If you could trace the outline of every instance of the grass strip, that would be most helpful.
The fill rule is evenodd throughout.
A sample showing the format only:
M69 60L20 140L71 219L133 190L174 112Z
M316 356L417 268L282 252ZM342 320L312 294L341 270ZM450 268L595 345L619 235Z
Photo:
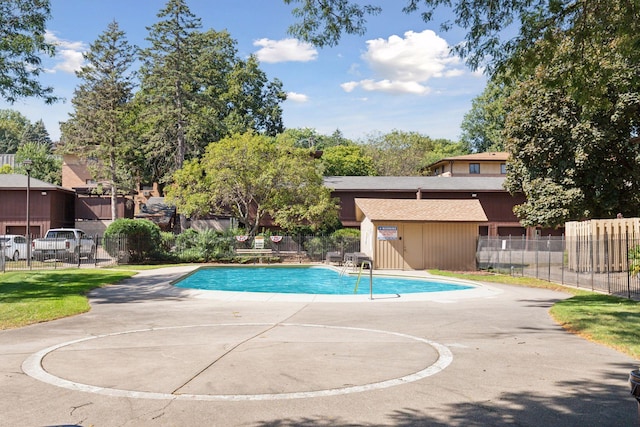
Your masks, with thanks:
M48 321L87 312L90 308L86 293L93 289L117 282L134 275L135 271L117 270L75 269L66 270L15 272L6 272L0 275L0 330L25 326L30 324Z
M640 302L596 293L587 295L577 295L565 300L557 302L550 310L551 317L566 329L589 340L603 344L618 350L640 360Z

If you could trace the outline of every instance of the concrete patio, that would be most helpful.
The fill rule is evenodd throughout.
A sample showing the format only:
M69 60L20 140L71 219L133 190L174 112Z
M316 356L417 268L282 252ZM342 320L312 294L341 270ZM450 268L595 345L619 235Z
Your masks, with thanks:
M450 293L419 298L374 299L270 297L262 300L239 294L208 293L175 288L169 283L186 271L185 267L148 271L121 283L91 293L92 310L84 315L12 330L0 331L0 425L7 426L270 426L486 426L490 425L547 426L632 426L638 423L637 403L629 392L629 374L640 362L615 351L570 334L552 321L547 313L552 304L568 295L554 291L489 284L465 294Z

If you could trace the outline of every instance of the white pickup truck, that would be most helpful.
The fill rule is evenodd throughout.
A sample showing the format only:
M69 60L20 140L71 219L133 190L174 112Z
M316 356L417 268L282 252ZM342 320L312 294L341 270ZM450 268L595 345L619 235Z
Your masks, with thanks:
M52 259L62 259L77 263L81 257L85 256L89 259L93 259L95 252L95 243L93 239L85 234L83 230L68 228L49 229L43 238L32 240L32 257L38 260Z

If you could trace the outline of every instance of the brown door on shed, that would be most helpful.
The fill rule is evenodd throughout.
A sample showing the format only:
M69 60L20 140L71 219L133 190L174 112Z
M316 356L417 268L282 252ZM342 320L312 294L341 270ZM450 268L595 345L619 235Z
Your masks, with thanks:
M421 223L403 223L403 255L404 261L403 270L419 270L424 268L424 263L423 228Z

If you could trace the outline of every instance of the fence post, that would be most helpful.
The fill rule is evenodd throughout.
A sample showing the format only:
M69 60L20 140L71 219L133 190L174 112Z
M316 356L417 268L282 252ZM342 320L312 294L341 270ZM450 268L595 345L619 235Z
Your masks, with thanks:
M535 246L536 246L535 258L536 270L536 278L539 278L539 237L536 232Z
M551 246L550 244L551 240L551 236L549 233L547 242L548 258L548 279L547 279L550 283L551 279Z
M512 253L513 248L512 246L511 235L507 236L510 238L508 239L509 245L509 263L510 269L509 269L511 276L513 276L513 272Z
M522 242L521 247L521 277L524 277L524 265L525 267L524 260L525 246L527 243L525 240L526 237L523 233L521 237Z
M603 234L604 240L603 244L604 258L605 266L607 274L607 289L609 294L611 294L611 271L609 257L609 245L610 241L609 241L607 229L605 229Z
M595 267L594 256L595 256L593 246L594 242L594 238L592 235L589 241L589 248L590 254L589 261L590 265L589 266L591 273L591 289L593 292L594 288L594 269L595 271L594 265Z
M92 255L94 263L94 268L97 267L97 256L99 240L99 236L98 235L94 235L93 237L94 243L94 247Z
M627 263L627 283L628 299L631 299L630 283L631 279L631 273L629 261L629 246L628 227L625 232L626 253Z
M564 232L561 237L561 284L565 285L564 284L564 267L565 267L564 263L566 248L566 242Z

